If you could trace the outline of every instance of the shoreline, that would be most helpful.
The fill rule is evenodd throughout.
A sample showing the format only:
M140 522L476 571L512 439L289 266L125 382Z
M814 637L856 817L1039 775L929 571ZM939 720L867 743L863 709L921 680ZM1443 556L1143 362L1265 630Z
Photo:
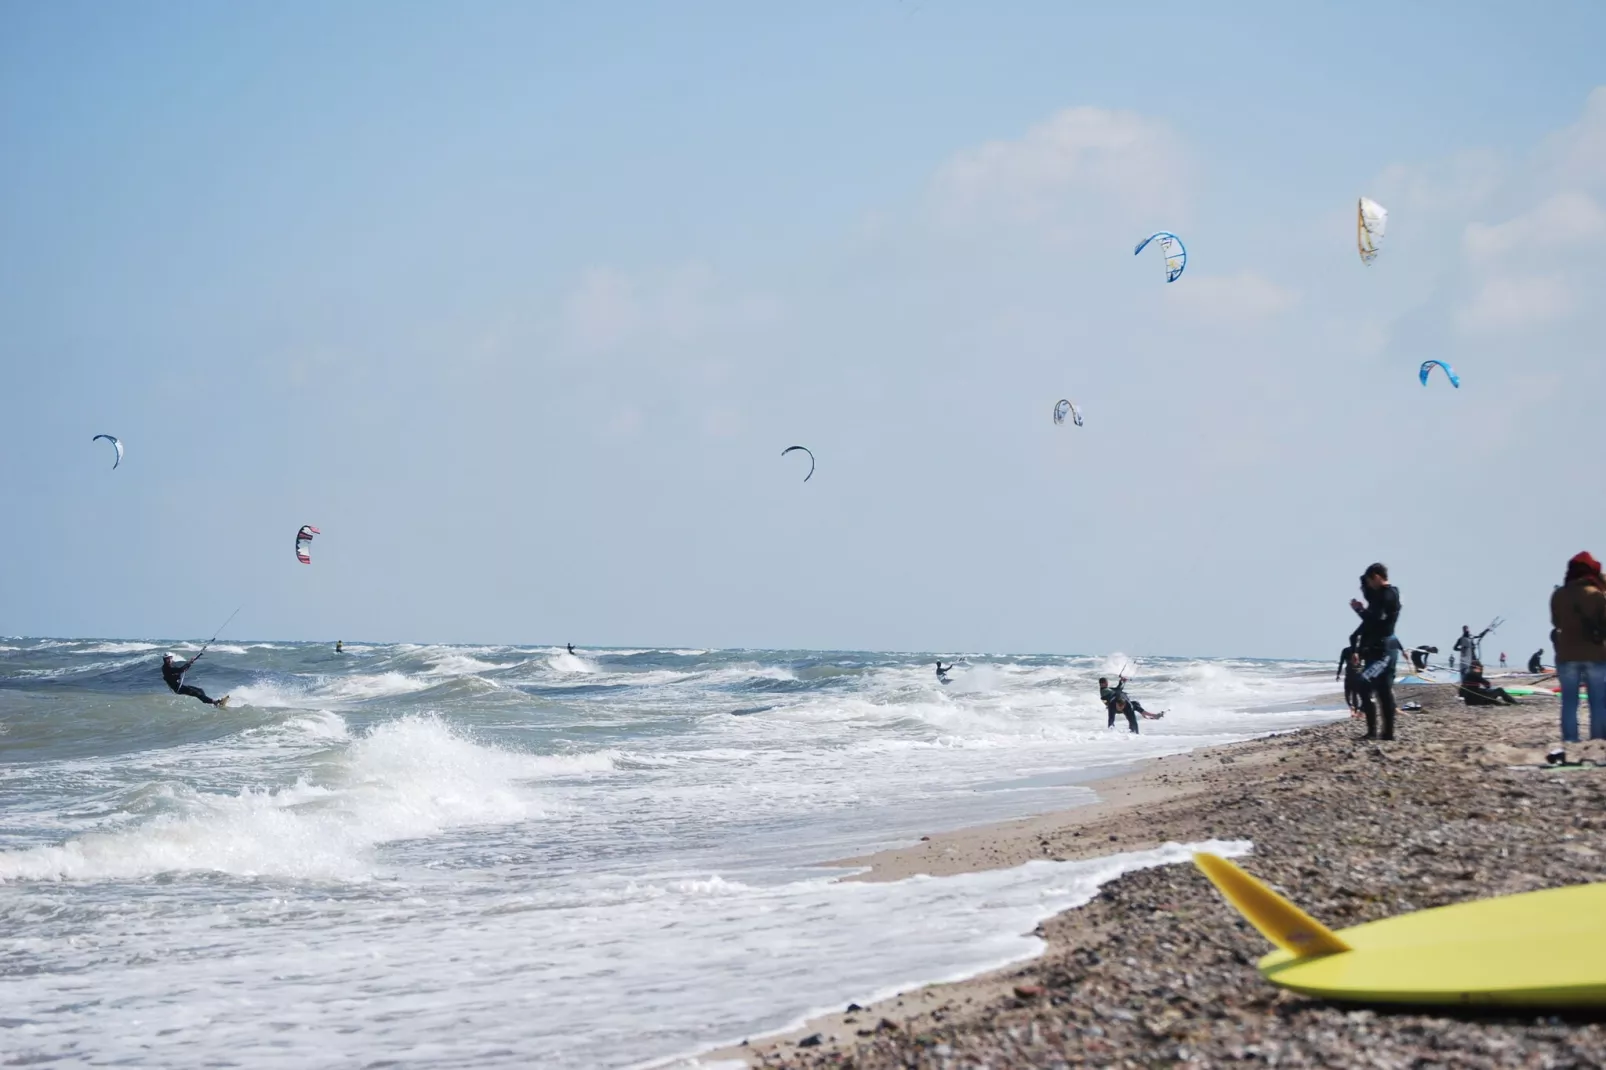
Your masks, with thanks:
M1538 769L1559 735L1554 698L1534 696L1517 707L1467 708L1452 684L1397 688L1398 699L1422 703L1421 712L1401 713L1397 743L1359 742L1359 722L1347 719L1143 761L1137 768L1091 782L1099 801L1034 817L934 833L918 842L828 864L863 869L842 879L879 881L1015 866L1034 859L1074 860L1210 839L1254 841L1248 868L1284 886L1303 907L1336 927L1465 899L1606 878L1606 770L1573 772ZM1264 982L1251 964L1271 948L1242 923L1190 865L1169 865L1131 872L1104 885L1091 902L1049 918L1034 931L1047 945L1038 956L964 980L916 988L863 1007L814 1017L800 1027L704 1052L682 1066L906 1066L953 1058L992 1065L1148 1065L1156 1058L1208 1066L1277 1051L1283 1065L1408 1065L1426 1052L1453 1065L1528 1066L1529 1061L1455 1061L1455 1050L1487 1052L1492 1045L1552 1047L1560 1065L1606 1065L1606 1029L1599 1023L1567 1031L1531 1015L1470 1021L1438 1015L1346 1009L1286 993ZM1422 1042L1422 1021L1440 1021L1459 1043ZM1569 746L1569 756L1606 760L1606 743ZM1387 1058L1366 1048L1390 1033ZM1306 1034L1316 1019L1326 1031L1320 1039ZM1554 796L1545 807L1527 801Z

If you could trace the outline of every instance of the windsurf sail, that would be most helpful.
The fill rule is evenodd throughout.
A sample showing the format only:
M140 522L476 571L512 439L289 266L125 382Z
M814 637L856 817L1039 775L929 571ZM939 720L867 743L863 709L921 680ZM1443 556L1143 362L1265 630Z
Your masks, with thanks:
M1152 242L1158 241L1164 257L1168 283L1176 281L1186 268L1187 252L1181 238L1170 232L1155 232L1138 244L1134 251L1134 255L1140 254L1146 246Z
M298 561L303 564L310 564L310 542L314 536L320 534L319 529L308 524L301 526L297 533L295 543L295 550Z
M802 451L808 455L810 462L810 468L804 480L806 482L811 478L815 467L814 457L811 450L806 447L799 445L794 445L783 450L782 457L794 451Z
M115 456L113 468L115 470L119 465L123 455L123 446L117 437L107 434L99 434L92 437L92 441L104 439L111 443L115 451Z
M1384 207L1363 195L1359 200L1357 214L1357 246L1362 263L1369 265L1377 258L1385 233L1388 213Z

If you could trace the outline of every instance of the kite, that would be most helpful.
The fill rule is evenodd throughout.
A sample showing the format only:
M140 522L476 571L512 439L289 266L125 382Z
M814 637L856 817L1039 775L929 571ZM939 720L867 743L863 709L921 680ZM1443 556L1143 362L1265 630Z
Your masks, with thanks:
M99 434L92 437L92 441L104 439L110 442L114 449L116 454L113 467L114 471L118 466L123 456L123 447L119 439L111 435L105 434Z
M310 564L311 560L310 556L309 545L314 536L320 534L320 530L310 525L302 525L297 533L295 543L295 550L297 558L302 564Z
M1460 384L1459 378L1449 365L1439 360L1428 360L1423 362L1419 371L1419 378L1423 386L1427 386L1430 372L1433 366L1437 366L1443 370L1454 388L1459 388Z
M1362 263L1369 265L1377 258L1386 230L1388 212L1384 207L1363 195L1358 201L1357 222L1357 247Z
M799 445L794 445L783 450L782 455L783 457L791 452L800 450L806 453L810 459L810 469L804 480L806 482L811 478L815 467L814 457L811 451L806 447Z
M1176 281L1184 271L1187 260L1187 252L1181 239L1174 234L1162 231L1154 233L1137 245L1133 255L1139 255L1149 243L1158 239L1165 258L1168 283Z
M1055 406L1053 417L1055 425L1063 424L1067 416L1070 416L1075 426L1083 426L1083 420L1082 415L1077 407L1067 399L1061 399Z

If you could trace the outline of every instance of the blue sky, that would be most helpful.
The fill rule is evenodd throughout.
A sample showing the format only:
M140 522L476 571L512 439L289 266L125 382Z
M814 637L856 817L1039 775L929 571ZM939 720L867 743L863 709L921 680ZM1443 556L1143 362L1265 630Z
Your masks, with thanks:
M1606 507L1598 469L1605 347L1599 298L1606 227L1606 9L1598 5L1167 5L902 3L775 5L55 4L0 7L0 347L8 415L0 425L0 495L10 506L0 558L0 633L194 636L244 602L237 634L283 638L1324 656L1342 643L1355 576L1374 558L1390 562L1404 595L1403 639L1447 644L1458 626L1503 614L1513 656L1545 641L1545 598L1572 552L1606 553ZM1353 204L1365 192L1391 208L1380 261L1365 269L1353 252ZM1184 234L1192 261L1174 286L1135 241L1161 227ZM1428 357L1452 361L1464 388L1420 387L1414 371ZM295 564L290 537L306 521L323 529L310 568ZM1084 407L1085 428L1052 427L1048 413L1061 395ZM806 486L782 447L810 444L820 469ZM128 458L110 473L101 431L121 435Z

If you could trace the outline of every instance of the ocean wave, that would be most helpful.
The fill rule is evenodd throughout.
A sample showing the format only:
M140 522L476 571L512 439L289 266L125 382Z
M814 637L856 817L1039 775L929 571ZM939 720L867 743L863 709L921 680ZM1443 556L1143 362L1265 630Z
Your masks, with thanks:
M415 715L381 723L350 742L326 783L300 781L281 788L244 787L233 796L174 789L177 810L125 828L79 836L60 845L0 853L0 881L131 879L172 872L207 871L246 877L268 875L305 879L366 879L379 869L373 850L380 844L435 835L449 828L530 820L543 816L542 799L530 783L557 775L613 768L609 755L531 755L470 741L438 717Z

